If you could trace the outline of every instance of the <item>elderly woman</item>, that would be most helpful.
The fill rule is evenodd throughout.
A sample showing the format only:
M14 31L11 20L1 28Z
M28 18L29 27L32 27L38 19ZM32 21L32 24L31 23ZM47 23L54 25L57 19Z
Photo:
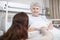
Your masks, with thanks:
M48 31L52 33L55 40L58 40L59 37L60 37L60 36L57 36L57 34L59 34L60 32L58 29L55 28L55 27L53 27L52 21L46 18L45 16L42 16L38 14L41 14L39 13L41 9L41 6L39 5L39 3L35 3L31 5L31 12L32 12L32 15L28 15L29 16L29 31L30 31L30 37L35 38L37 37L38 38L39 37L40 38L42 35L40 34L40 29L41 29L41 27L46 27L48 29ZM58 37L57 39L56 36ZM38 34L36 35L36 34ZM56 33L57 32L57 33ZM56 35L56 36L55 35Z

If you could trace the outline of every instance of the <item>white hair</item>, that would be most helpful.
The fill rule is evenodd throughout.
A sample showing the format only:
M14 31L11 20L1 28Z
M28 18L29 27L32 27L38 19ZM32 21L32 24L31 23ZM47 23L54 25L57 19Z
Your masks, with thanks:
M36 6L41 7L39 3L35 2L37 3L32 3L30 6L31 10L33 6Z

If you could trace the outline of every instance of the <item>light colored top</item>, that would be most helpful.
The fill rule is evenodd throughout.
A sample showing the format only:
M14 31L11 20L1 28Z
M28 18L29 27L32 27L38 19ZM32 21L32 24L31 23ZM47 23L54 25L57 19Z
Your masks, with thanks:
M52 21L51 20L46 18L45 16L41 16L35 17L31 15L27 15L29 16L29 25L30 27L29 28L33 27L39 29L42 27L48 27L49 25ZM60 40L60 30L58 30L58 29L54 27L53 30L49 30L53 35L54 39L52 40ZM31 35L28 37L32 38L31 37L36 39L37 40L42 37L41 34L38 33L41 32L37 30L28 34ZM48 37L48 36L47 35L47 37Z
M52 21L48 19L44 16L38 16L36 17L31 15L27 15L29 16L29 27L33 27L39 29L42 27L48 27L51 22Z
M43 36L40 34L40 28L43 27L48 27L51 22L51 21L44 16L38 16L36 17L31 15L27 15L29 16L29 28L33 28L32 27L37 29L39 29L34 31L28 32L28 37L35 40L41 40L39 39Z

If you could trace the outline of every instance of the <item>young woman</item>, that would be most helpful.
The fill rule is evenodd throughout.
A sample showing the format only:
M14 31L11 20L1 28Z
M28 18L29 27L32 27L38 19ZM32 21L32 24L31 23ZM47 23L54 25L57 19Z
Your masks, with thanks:
M27 14L23 12L20 12L14 16L13 19L11 27L4 35L0 37L0 40L26 40L28 37L28 30L27 32L28 28L28 18Z

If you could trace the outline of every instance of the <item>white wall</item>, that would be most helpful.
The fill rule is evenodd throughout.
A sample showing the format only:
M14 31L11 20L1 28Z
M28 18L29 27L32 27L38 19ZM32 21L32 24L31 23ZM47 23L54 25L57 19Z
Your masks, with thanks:
M44 5L44 1L42 0L5 0L3 1L15 2L20 3L27 4L31 5L29 4L36 2L40 3L41 7L42 6Z
M5 1L14 2L26 4L31 4L32 2L36 2L40 3L40 5L44 6L42 7L47 6L48 6L49 3L47 2L50 0L2 0ZM45 4L46 1L46 5Z
M6 1L10 1L14 2L23 3L30 4L32 2L37 2L41 3L39 2L43 0L4 0Z

